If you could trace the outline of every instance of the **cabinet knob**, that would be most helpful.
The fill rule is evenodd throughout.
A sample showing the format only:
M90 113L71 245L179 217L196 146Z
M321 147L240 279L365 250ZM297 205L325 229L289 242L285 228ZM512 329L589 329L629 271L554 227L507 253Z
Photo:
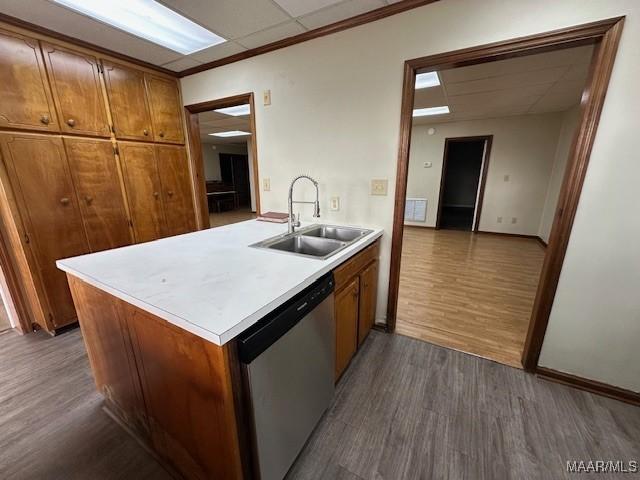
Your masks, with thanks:
M74 127L75 125L75 120L71 118L69 119L68 119L66 123L71 127Z
M146 129L144 129L143 132L144 136L148 136L149 135L149 131Z
M70 198L64 197L60 199L60 203L65 206L69 204L70 200L68 199Z
M153 196L156 198L160 197L159 196L159 192L155 191L157 192L153 192Z
M40 119L41 123L48 125L50 123L50 119L48 115L44 114L46 115L42 115Z
M167 193L169 197L172 197L174 194L174 192L170 190L167 192Z
M161 132L160 130L159 135L161 138L164 138L165 134L162 130Z
M90 196L85 196L85 200L87 204L87 205L91 205L93 201L93 198Z

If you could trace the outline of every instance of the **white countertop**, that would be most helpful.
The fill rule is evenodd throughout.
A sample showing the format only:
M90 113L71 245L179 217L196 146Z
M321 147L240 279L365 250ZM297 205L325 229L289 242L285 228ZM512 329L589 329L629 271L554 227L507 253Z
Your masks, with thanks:
M87 255L57 261L58 268L110 294L218 345L225 344L279 306L382 235L382 230L378 229L326 260L322 260L269 250L249 247L249 245L286 232L287 225L251 220L239 223Z

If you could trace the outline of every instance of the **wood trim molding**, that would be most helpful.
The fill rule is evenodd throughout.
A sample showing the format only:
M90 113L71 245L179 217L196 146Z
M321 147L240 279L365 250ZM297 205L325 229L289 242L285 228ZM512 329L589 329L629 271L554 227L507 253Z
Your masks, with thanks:
M0 13L0 22L26 30L30 33L34 33L48 37L54 40L61 41L74 46L82 47L118 60L125 61L129 63L173 77L180 76L177 72L164 68L106 48L60 33L55 31L23 20L15 17Z
M624 389L607 384L544 367L538 367L536 370L536 375L546 380L569 386L624 402L634 405L640 406L640 392L636 392Z
M256 56L325 36L336 33L407 11L415 8L434 3L439 0L401 0L401 1L352 17L290 37L226 57L181 71L178 76L183 77Z
M401 113L393 225L387 321L389 331L395 331L404 222L404 212L407 183L414 95L414 78L419 69L446 69L500 60L588 44L596 45L589 76L583 97L580 125L573 142L540 280L522 358L525 370L534 371L537 365L566 250L602 108L625 17L618 17L600 21L513 39L405 61Z
M202 154L202 146L199 133L199 126L198 113L249 103L251 112L249 120L251 128L252 138L251 145L253 176L257 216L261 213L257 144L254 93L250 92L214 100L188 105L184 107L187 130L187 142L189 146L193 186L194 185L196 212L199 230L209 228L209 216L206 192L206 182L204 170L204 160Z
M7 243L3 237L3 233L0 228L0 286L6 293L8 297L5 306L7 310L17 321L15 328L22 334L28 333L32 330L29 318L29 311L22 295L18 277L11 263L10 255L10 251Z

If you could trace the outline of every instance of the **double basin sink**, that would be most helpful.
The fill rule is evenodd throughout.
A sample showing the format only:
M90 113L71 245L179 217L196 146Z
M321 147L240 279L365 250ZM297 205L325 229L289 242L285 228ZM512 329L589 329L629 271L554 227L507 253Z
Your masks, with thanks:
M252 245L251 247L267 249L316 258L323 260L332 256L372 232L371 230L349 227L322 225L311 225L293 233L274 237Z

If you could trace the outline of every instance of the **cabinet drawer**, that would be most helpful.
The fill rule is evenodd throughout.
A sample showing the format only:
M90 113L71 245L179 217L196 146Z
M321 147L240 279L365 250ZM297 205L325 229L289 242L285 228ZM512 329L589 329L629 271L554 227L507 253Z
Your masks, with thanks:
M378 258L379 254L379 240L366 248L362 251L346 261L334 270L335 286L335 291L339 291L343 287L348 284L349 280L362 271L369 263Z

